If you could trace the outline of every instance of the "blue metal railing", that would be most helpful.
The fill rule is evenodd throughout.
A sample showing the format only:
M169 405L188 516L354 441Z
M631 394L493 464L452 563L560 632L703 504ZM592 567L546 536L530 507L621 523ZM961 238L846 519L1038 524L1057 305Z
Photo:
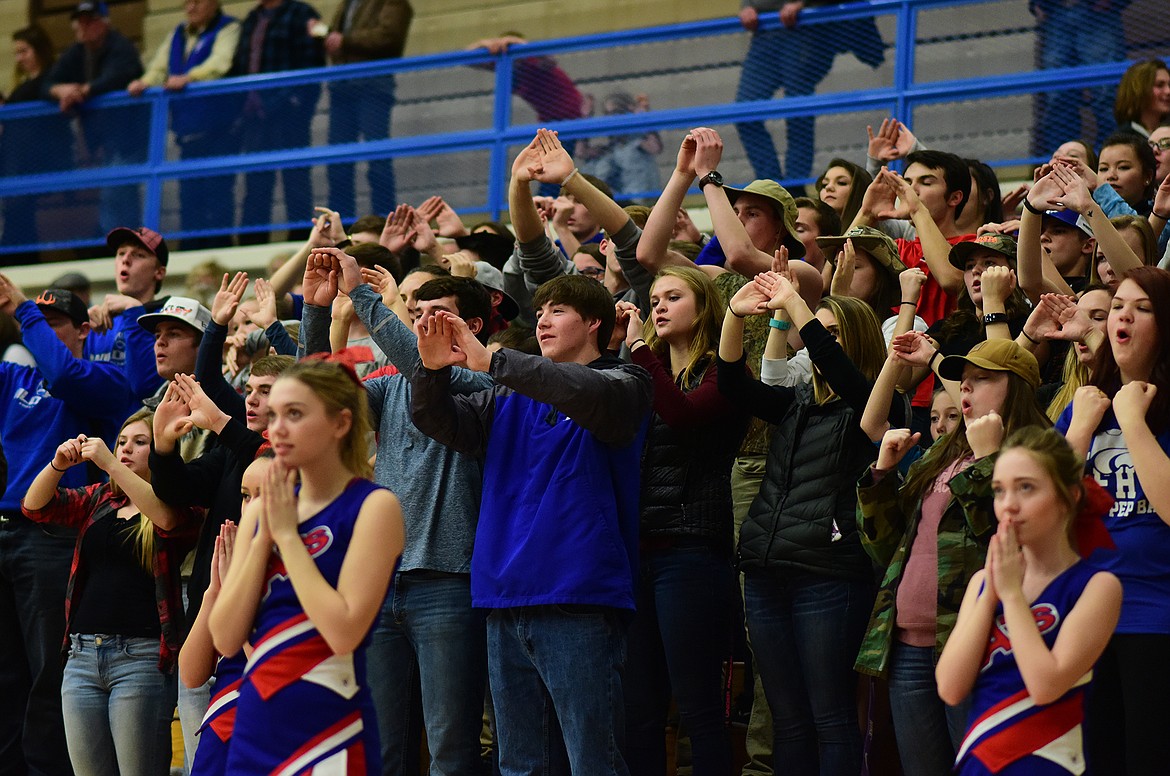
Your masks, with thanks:
M142 162L0 178L0 198L54 192L68 192L133 184L144 185L143 223L157 229L163 224L165 182L172 180L369 160L487 150L489 162L483 199L458 208L463 212L485 212L497 217L506 206L506 185L511 147L528 143L538 125L513 123L513 63L527 57L569 54L743 33L735 18L696 22L516 45L496 56L482 51L465 51L193 84L179 94L152 89L139 99L122 94L99 97L88 110L114 110L147 105L151 108L148 140ZM367 78L476 66L494 68L490 122L481 128L392 137L379 140L182 160L168 158L168 118L174 101ZM1009 74L920 82L916 76L918 15L924 10L975 5L986 0L878 0L805 10L799 24L813 25L875 17L892 17L895 29L891 85L808 96L741 102L728 101L558 122L555 126L565 140L672 129L872 110L886 112L912 127L915 108L928 104L1116 84L1128 61L1046 70L1023 70ZM37 249L63 249L100 244L100 238L64 234L32 245L0 245L0 254ZM48 103L0 107L0 123L54 115L57 108ZM168 235L182 237L301 227L303 222L233 226L227 223L222 230L186 232L172 230ZM1039 161L1019 154L1011 158L985 160L996 167ZM780 27L775 13L761 19L761 30Z

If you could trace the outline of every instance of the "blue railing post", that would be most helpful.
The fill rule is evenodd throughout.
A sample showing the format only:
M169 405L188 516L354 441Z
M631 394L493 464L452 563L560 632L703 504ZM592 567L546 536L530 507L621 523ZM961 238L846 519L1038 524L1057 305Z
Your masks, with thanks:
M505 48L497 58L495 69L495 84L493 114L493 128L495 132L495 139L491 145L490 154L487 200L488 209L493 220L499 221L502 211L506 206L506 183L508 176L508 146L504 139L511 122L513 66L513 58L509 48Z
M903 0L900 4L896 17L896 27L897 31L893 84L896 96L893 116L913 131L913 118L912 113L914 105L909 93L915 82L916 39L917 33L917 10L912 0Z
M158 171L166 159L166 148L170 94L161 89L158 93L150 95L152 102L147 154L147 163L151 171L146 180L146 193L144 202L143 225L159 231L161 224L162 192L163 180Z

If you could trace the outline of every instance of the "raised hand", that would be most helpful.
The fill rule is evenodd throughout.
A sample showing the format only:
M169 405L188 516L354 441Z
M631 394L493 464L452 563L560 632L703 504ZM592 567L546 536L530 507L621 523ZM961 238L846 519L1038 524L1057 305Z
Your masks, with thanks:
M897 190L891 187L879 173L867 188L863 196L862 211L874 219L887 218L886 213L896 213Z
M876 214L878 219L907 219L914 215L921 206L921 202L916 192L903 177L883 167L878 176L893 190L901 206L890 209Z
M771 298L769 294L758 284L753 281L743 285L729 301L729 309L736 315L741 317L749 315L762 314L768 312L768 304Z
M1152 212L1160 214L1166 214L1170 213L1170 176L1167 176L1156 189Z
M891 470L899 464L906 454L921 438L921 434L916 432L912 433L910 429L904 428L900 429L889 429L884 435L879 447L878 457L875 466L878 470L885 471Z
M361 274L363 281L371 285L379 294L387 307L392 307L394 302L401 301L400 293L397 283L389 269L376 264L373 268L361 268Z
M1060 204L1067 208L1083 215L1095 204L1092 195L1082 179L1067 167L1059 165L1053 169L1053 174L1061 186Z
M1002 417L994 410L982 417L966 422L966 436L973 455L977 458L982 458L992 454L1000 448L1004 434L1004 427Z
M538 130L536 139L539 145L541 170L539 174L534 176L538 180L548 183L560 184L573 172L575 166L572 158L562 145L556 133L544 128Z
M830 283L830 295L839 296L849 296L856 267L856 251L851 239L845 241L845 243L836 258Z
M676 158L676 171L683 174L694 175L694 161L697 144L692 134L688 133L681 142L679 151Z
M1060 200L1064 193L1063 187L1059 178L1053 170L1035 181L1026 198L1027 202L1035 209L1042 211L1056 210L1061 208Z
M328 208L318 206L313 209L321 214L313 219L314 226L310 234L309 242L311 247L331 247L346 239L345 231L341 221L340 214Z
M990 301L1004 303L1014 290L1016 286L1016 276L1014 270L1008 267L992 266L984 270L979 279L984 306Z
M626 325L625 329L626 333L625 342L628 348L633 349L635 344L640 340L644 340L643 334L644 330L644 323L640 316L640 312L635 304L628 311L626 318Z
M439 196L433 196L420 205L418 209L429 221L435 221L438 227L437 234L442 237L451 238L465 236L469 233L462 221L449 204Z
M767 305L768 309L775 310L780 309L789 310L790 305L802 300L797 290L787 277L773 272L759 273L752 281L770 297Z
M222 326L226 326L232 319L247 288L248 276L246 272L238 272L229 280L229 273L224 273L220 287L212 301L211 312L212 320Z
M919 331L908 331L893 338L890 345L890 352L898 361L911 366L929 367L937 351L926 334Z
M1135 428L1146 423L1146 415L1157 392L1157 386L1153 383L1142 381L1131 381L1120 388L1115 395L1112 402L1113 409L1119 425L1124 433L1127 428Z
M339 291L347 295L364 282L362 271L355 258L344 251L336 248L321 249L315 252L327 255L335 261L335 265L339 272L338 279L338 285Z
M155 448L159 453L168 454L173 451L179 439L192 429L194 425L190 417L190 410L174 380L167 387L162 400L156 408L153 420L153 431Z
M476 259L470 254L465 251L459 251L443 255L439 263L450 271L453 276L472 278L473 280L477 275L478 269L476 263Z
M113 454L101 438L96 436L85 438L80 447L81 456L83 460L90 461L107 473L116 460Z
M411 221L411 231L413 235L411 246L421 253L430 253L437 247L437 238L426 219L410 207Z
M1022 183L1014 189L1001 196L1001 200L1003 211L1006 215L1014 214L1022 204L1026 197L1030 188L1027 183Z
M901 301L912 302L918 303L922 289L927 279L925 272L917 267L906 269L899 274L898 278L901 292L900 297Z
M59 445L50 464L57 470L63 470L83 462L82 447L87 438L83 435L69 439Z
M420 358L424 367L433 370L466 363L467 355L457 346L455 329L448 321L443 310L428 318L419 318L414 325Z
M408 204L399 204L395 210L388 215L378 243L396 255L402 252L411 241L411 227L413 220L411 213L412 209Z
M540 145L538 136L534 136L533 140L521 150L514 160L511 171L513 179L521 183L527 183L534 179L542 170Z
M1087 385L1080 388L1074 393L1072 423L1087 429L1095 429L1111 406L1111 401L1107 395L1096 386Z
M198 382L190 375L180 373L176 375L174 382L180 396L189 409L188 419L196 426L203 429L213 430L222 422L226 422L227 416L205 393Z
M697 177L703 177L709 172L717 168L722 156L723 148L723 142L720 136L714 129L700 127L691 130L690 135L696 140L696 147L693 171Z
M1093 322L1086 312L1078 307L1075 298L1057 294L1043 294L1038 306L1054 323L1052 330L1040 332L1049 339L1079 342L1084 342L1089 333L1094 327Z
M910 153L917 141L915 137L906 126L896 119L888 118L883 120L876 135L873 131L872 126L866 126L868 141L867 152L868 157L883 162L888 162L903 158Z
M331 306L338 292L338 278L339 270L336 258L325 249L316 249L311 251L306 261L306 267L303 280L302 292L306 303L321 306Z
M1099 185L1099 179L1096 171L1092 169L1081 160L1069 157L1058 157L1054 166L1060 166L1070 169L1078 175L1084 182L1090 192L1094 191Z
M267 328L278 320L276 297L269 281L263 278L257 278L254 283L254 294L257 305L257 309L251 314L251 318L254 323L263 329Z
M18 286L10 280L7 276L0 274L0 310L10 315L14 313L17 307L28 299Z

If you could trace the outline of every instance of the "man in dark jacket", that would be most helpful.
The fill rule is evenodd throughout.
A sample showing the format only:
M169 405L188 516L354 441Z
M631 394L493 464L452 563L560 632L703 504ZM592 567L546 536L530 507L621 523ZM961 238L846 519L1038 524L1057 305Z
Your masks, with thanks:
M125 89L144 72L138 52L131 40L110 27L106 4L98 0L82 0L71 15L76 44L65 50L50 72L46 84L46 98L56 101L62 113L78 111L91 99L100 95ZM149 107L132 107L79 112L90 158L89 166L106 166L145 161L146 133L149 126ZM116 225L141 222L142 216L137 187L132 185L101 188L98 234Z

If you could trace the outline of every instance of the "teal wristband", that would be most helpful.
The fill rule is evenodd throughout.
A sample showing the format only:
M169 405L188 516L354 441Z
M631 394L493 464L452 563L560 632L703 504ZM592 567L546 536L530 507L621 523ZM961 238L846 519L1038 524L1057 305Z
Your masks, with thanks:
M789 321L780 320L773 317L769 319L769 327L783 331L790 329L792 325Z

